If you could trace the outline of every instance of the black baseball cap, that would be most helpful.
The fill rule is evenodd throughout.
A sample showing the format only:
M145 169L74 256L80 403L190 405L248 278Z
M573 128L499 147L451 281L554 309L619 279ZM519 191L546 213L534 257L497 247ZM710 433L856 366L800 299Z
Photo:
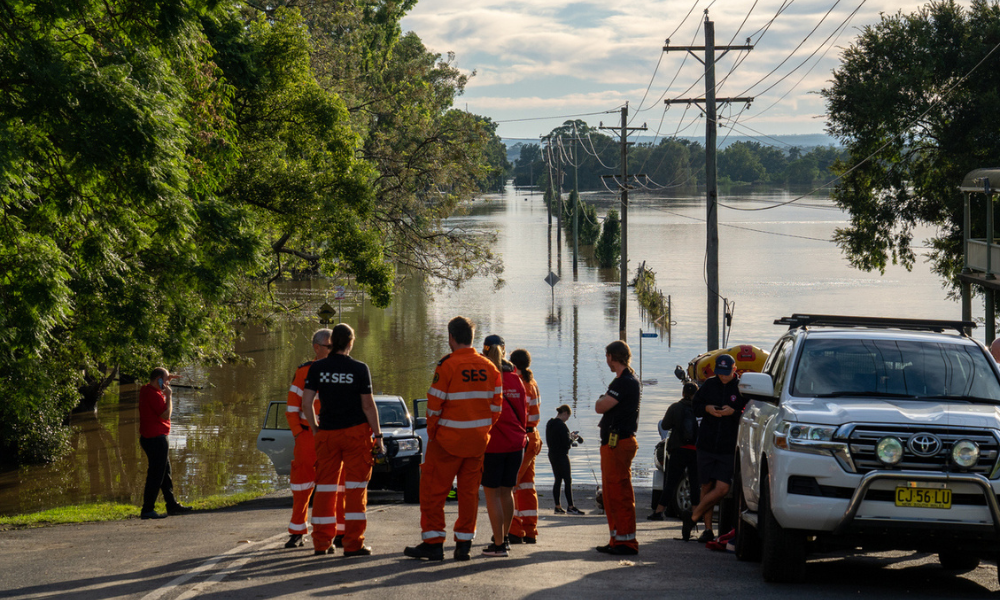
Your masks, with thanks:
M500 336L495 334L491 334L484 339L484 347L491 347L496 345L505 346L504 339Z

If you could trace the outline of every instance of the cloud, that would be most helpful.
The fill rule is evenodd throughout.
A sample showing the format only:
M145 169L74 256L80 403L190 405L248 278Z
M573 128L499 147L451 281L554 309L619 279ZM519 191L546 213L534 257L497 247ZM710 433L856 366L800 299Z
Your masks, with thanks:
M529 2L502 2L498 0L421 0L403 22L404 29L415 31L434 52L456 52L455 67L476 73L458 104L502 122L501 135L534 137L563 122L562 115L615 109L626 101L658 123L662 115L664 130L684 126L679 117L684 108L676 106L666 110L660 99L699 96L704 94L704 66L686 53L661 51L668 35L672 46L703 45L704 8L710 0L691 3L621 0L613 5L595 1L540 0ZM842 48L850 44L861 27L878 21L879 13L912 12L923 3L912 0L891 4L886 0L869 0L849 19L862 0L799 0L789 5L780 0L714 0L709 13L715 25L716 45L743 44L751 36L756 47L750 53L731 51L717 62L717 81L722 83L719 95L754 95L755 103L739 117L755 129L775 128L775 133L809 133L822 131L823 101L816 93L828 84ZM552 119L527 121L552 114Z

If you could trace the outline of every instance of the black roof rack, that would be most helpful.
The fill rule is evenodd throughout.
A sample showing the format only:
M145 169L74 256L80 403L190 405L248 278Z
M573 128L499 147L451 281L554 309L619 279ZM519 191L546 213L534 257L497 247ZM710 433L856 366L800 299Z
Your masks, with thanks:
M773 322L777 325L788 325L790 330L798 327L815 326L867 327L872 328L889 328L924 331L942 332L946 330L956 330L960 335L965 335L967 330L978 326L972 321L957 321L893 318L832 315L816 315L795 313L790 317L784 317Z

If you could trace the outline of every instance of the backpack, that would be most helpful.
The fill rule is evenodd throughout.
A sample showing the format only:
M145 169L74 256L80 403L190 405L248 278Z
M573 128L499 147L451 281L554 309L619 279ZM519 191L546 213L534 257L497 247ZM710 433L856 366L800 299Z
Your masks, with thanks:
M684 407L680 434L681 433L682 445L694 445L697 439L698 427L697 420L695 416L693 408L689 406Z

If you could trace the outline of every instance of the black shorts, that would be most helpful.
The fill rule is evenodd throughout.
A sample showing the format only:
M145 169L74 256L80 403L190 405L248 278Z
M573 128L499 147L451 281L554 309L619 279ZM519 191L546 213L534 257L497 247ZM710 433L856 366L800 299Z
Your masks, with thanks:
M727 484L732 484L734 468L734 454L722 454L700 450L697 450L697 461L698 477L702 485L712 481L716 481Z
M521 466L523 451L519 451L504 453L485 453L481 483L483 487L492 488L506 487L511 488L516 486L518 473Z

